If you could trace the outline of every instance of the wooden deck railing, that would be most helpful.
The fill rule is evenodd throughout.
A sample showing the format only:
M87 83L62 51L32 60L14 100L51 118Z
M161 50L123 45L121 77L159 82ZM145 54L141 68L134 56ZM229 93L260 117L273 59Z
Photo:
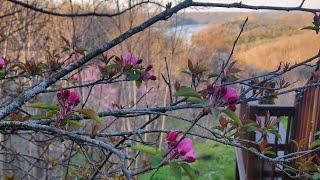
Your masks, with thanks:
M294 106L264 105L257 104L253 105L247 104L241 104L240 109L240 116L245 117L244 119L254 120L255 121L258 117L265 121L268 111L272 118L278 118L282 116L288 117L285 121L277 124L281 138L279 139L273 135L269 134L268 143L278 155L283 155L300 150L307 150L312 142L314 141L314 133L320 130L320 87L313 87L297 92ZM288 177L281 172L275 165L265 161L252 154L237 148L236 154L237 156L237 179L288 179ZM249 133L242 137L256 142L259 138L259 133ZM293 140L298 143L299 147L292 141ZM243 144L250 147L254 145L247 144Z
M284 117L285 122L279 123L277 125L281 139L279 139L275 136L271 134L268 134L268 146L275 152L279 155L287 154L289 152L290 148L289 142L290 130L292 127L293 118L295 113L295 107L293 106L262 105L253 105L243 104L240 110L242 115L243 114L247 116L245 119L251 120L255 120L260 117L264 124L268 114L275 119L280 117ZM270 178L283 177L279 170L276 169L275 165L261 159L251 153L237 149L237 163L239 179L260 179L269 177ZM257 141L261 137L259 133L247 133L244 138L253 141ZM250 147L254 145L247 144L243 144Z
M291 138L298 142L300 150L307 150L314 138L314 136L315 132L319 131L320 127L320 87L311 87L313 88L309 88L297 93L296 102L295 101L296 110L294 127L293 128ZM293 146L292 151L298 150L297 149L297 147Z

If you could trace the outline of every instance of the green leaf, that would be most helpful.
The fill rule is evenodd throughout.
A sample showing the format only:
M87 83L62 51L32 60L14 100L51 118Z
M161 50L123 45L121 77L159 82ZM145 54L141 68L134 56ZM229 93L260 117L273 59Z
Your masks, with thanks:
M187 100L188 102L197 103L201 103L202 101L202 99L197 97L188 97Z
M213 121L216 121L218 119L219 113L220 113L218 109L214 108L211 108L211 115L210 116Z
M312 177L313 180L319 180L320 178L320 173L317 172L313 174Z
M169 172L171 177L175 178L173 179L181 180L182 176L180 164L176 162L172 162L168 165L170 166L170 170Z
M240 119L238 115L234 112L228 109L226 109L221 111L225 114L232 120L238 124L242 124Z
M93 120L97 123L101 123L102 121L98 115L94 110L90 109L81 109L76 111L79 112L79 113L84 115L89 118Z
M218 130L220 134L220 132L224 129L219 125L217 126L213 126L213 129Z
M317 131L314 135L315 137L320 136L320 131Z
M281 140L282 138L280 134L279 135L279 130L278 129L275 125L271 125L267 127L266 130L271 133L275 135L277 138Z
M254 126L258 127L257 123L253 123L255 122L251 123L248 123L243 126L246 127Z
M58 111L59 109L59 107L58 106L54 104L49 104L43 103L37 102L39 103L30 103L26 105L26 107L40 109L55 111Z
M182 168L187 174L191 180L192 180L196 179L196 175L195 171L189 164L185 163L180 163L180 164Z
M81 122L77 120L69 120L68 123L72 128L78 129L82 127Z
M200 102L198 104L203 107L206 107L210 105L210 101L206 99L205 99Z
M49 118L47 119L54 117L52 116L56 116L56 112L54 111L46 111L45 114L45 118Z
M287 130L288 124L288 117L284 116L280 116L282 117L279 117L279 122L282 127L286 130Z
M228 79L230 81L228 82L233 82L238 80L239 79L236 75L232 74L233 75L230 75Z
M305 26L307 27L304 27L300 30L316 30L316 26Z
M280 133L276 132L272 133L280 140L283 138L281 136Z
M313 24L317 27L319 27L320 25L320 21L313 21Z
M135 83L138 88L140 88L140 87L142 83L142 81L140 80L136 80Z
M192 89L188 87L181 87L179 90L174 93L174 96L178 96L191 97L196 97L201 98L201 97L197 92Z
M278 131L278 128L274 125L270 125L266 128L270 131L273 132L274 131Z
M139 70L134 70L136 69L132 70L129 71L129 73L128 71L126 75L128 80L131 81L135 81L140 79L140 74Z
M258 125L254 123L250 123L250 125L247 125L247 132L250 132L248 133L253 132L258 128Z
M287 172L291 174L296 174L296 171L294 169L290 168L286 168L282 169L286 172Z
M311 149L313 149L320 145L320 140L318 139L317 139L311 143L310 148Z
M5 71L0 71L0 79L4 78L6 74L5 75Z
M216 73L213 73L209 72L211 73L206 74L208 78L216 77L220 74Z
M120 71L120 65L118 64L112 63L114 64L110 64L106 67L101 69L100 68L102 76L105 77L112 76L116 74Z
M158 154L158 152L156 148L150 146L140 145L137 145L130 147L134 150L143 152L154 156L154 155Z
M264 151L263 154L267 156L276 156L276 153L274 151L266 150L268 151Z
M267 100L274 102L275 98L276 100L278 96L276 95L278 94L272 93L267 96Z
M77 48L75 51L79 53L82 53L88 51L87 49L83 48Z
M70 48L66 46L62 46L61 48L63 49L63 53L65 51L69 51L70 49Z
M152 168L156 168L161 165L161 163L163 159L161 154L154 156L151 160L151 166Z

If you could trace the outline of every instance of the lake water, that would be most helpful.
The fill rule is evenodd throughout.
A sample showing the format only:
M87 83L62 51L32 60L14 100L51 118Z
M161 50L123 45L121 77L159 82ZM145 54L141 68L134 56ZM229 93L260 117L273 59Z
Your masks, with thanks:
M204 29L210 25L208 24L192 24L190 25L185 25L181 26L173 27L168 30L168 34L171 35L177 35L175 36L180 37L186 40L187 43L190 43L192 35L193 35L203 29Z

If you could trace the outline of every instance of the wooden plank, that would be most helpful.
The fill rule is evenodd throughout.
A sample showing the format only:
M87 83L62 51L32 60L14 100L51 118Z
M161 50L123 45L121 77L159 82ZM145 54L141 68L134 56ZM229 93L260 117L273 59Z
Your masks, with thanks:
M236 148L236 152L237 166L237 170L239 177L240 180L244 180L248 179L246 173L245 168L244 159L242 151L242 149L238 148Z
M298 133L298 137L295 137L298 139L296 139L298 143L302 143L301 144L300 148L304 148L304 146L301 141L304 141L304 139L303 139L305 135L306 128L306 122L307 124L309 120L308 115L308 104L305 102L309 101L309 97L310 93L305 93L304 91L301 107L301 112L299 125L298 125L296 130ZM305 123L303 123L304 121Z
M314 134L318 131L318 127L319 121L318 122L319 112L319 103L320 105L319 98L319 87L314 87L314 97L315 95L314 99L313 114L313 125L311 126L312 128L312 142L314 139Z
M269 111L270 115L273 116L278 116L276 115L281 114L281 116L289 116L293 114L294 114L295 110L295 106L288 106L270 105L250 105L250 109L251 107L252 111L254 111L256 115L260 116L264 116L266 111Z
M320 102L319 104L320 100L320 88L318 85L317 90L317 100L318 102L317 107L316 122L316 126L315 124L316 128L316 131L319 131L320 129Z

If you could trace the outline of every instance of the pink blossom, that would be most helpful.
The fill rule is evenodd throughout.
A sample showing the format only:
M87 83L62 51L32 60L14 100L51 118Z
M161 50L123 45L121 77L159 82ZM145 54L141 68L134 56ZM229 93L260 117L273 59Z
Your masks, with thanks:
M68 99L70 91L68 90L60 90L57 94L58 100L60 104L65 104L62 102L64 102Z
M209 84L206 89L206 93L208 94L208 98L212 103L213 106L216 106L222 104L226 104L230 110L235 111L236 109L236 104L239 98L238 94L236 89L232 87L218 87L214 86L211 84Z
M172 141L176 141L179 134L179 132L175 131L171 131L167 133L167 138L166 136L167 141L174 142Z
M228 107L231 111L235 111L236 109L236 104L229 104Z
M184 155L181 157L182 160L190 163L195 161L196 159L196 154L194 150L191 150L189 151Z
M228 107L231 111L235 111L236 109L236 102L238 101L239 97L237 93L237 90L235 88L231 87L227 87L226 90L226 92L224 96L222 96L222 99L228 103Z
M142 75L143 81L146 82L150 79L152 75L149 71L145 71Z
M152 75L150 71L145 71L142 75L142 79L144 82L148 82L150 80L156 80L156 77L153 75Z
M227 87L227 89L226 94L221 98L226 101L227 101L231 98L233 98L238 99L239 97L237 93L237 90L235 88L231 87Z
M153 66L152 65L148 65L145 71L149 71L152 70Z
M6 64L6 62L5 58L1 57L0 58L0 69L3 69Z
M183 156L189 152L189 151L193 150L192 147L192 140L189 138L184 138L184 139L180 141L177 147L179 154Z
M71 114L73 110L73 108L79 104L80 100L78 93L75 91L64 90L60 90L57 94L57 96L59 104L59 111L57 115L57 119L56 126L60 126L66 123L66 121Z
M70 79L73 83L76 83L79 79L79 75L77 74L75 74L71 76Z
M146 69L145 70L141 72L141 77L144 82L148 82L150 80L156 80L156 77L150 72L152 69L153 68L152 65L148 65Z
M220 89L219 87L218 94L221 96L225 96L227 92L227 88L225 87L221 87Z
M178 158L182 159L183 161L190 162L194 162L196 159L196 154L193 149L192 144L192 140L189 138L185 138L180 141L181 137L179 137L180 133L176 131L169 131L166 138L168 143L168 150L170 151L168 155L169 159Z
M68 100L69 100L72 105L76 106L80 103L80 99L78 93L75 91L71 91L69 94Z
M167 137L166 137L168 145L169 148L176 148L178 141L178 139L177 139L180 133L176 131L171 131L167 133ZM172 152L174 151L179 152L175 149ZM171 157L173 157L172 153L170 156ZM174 156L176 156L175 153Z
M138 59L132 55L132 54L128 52L129 53L125 53L122 57L125 63L126 62L128 64L132 65L133 66L137 64L138 63Z
M214 86L211 84L207 85L207 87L206 92L210 95L214 95L220 97L225 96L225 95L227 92L227 88L225 87L218 87Z
M207 85L207 87L206 92L211 95L216 93L217 89L216 87L211 84Z

